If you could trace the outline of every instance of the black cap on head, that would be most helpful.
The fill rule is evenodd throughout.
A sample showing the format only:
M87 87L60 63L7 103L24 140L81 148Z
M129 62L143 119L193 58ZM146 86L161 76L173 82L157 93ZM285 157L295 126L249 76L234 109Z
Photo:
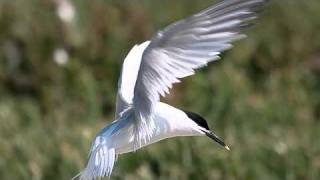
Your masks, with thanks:
M192 120L201 127L207 129L205 130L210 130L206 120L204 118L197 114L192 112L186 111L184 111L191 120Z
M207 136L222 146L228 150L230 150L230 149L224 142L224 141L213 132L210 130L208 125L205 119L199 115L195 113L187 111L184 111L188 117L196 123L196 124L205 129L209 131L203 131L206 135Z

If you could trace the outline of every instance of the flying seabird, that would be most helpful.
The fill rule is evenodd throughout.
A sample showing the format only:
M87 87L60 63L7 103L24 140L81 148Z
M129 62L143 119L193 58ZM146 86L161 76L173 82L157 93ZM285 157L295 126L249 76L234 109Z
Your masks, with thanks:
M257 13L266 2L268 0L223 0L223 1L187 18L174 23L170 25L163 30L156 33L151 40L134 46L125 59L122 68L121 74L118 85L118 89L115 119L112 123L108 125L97 134L92 144L87 165L75 178L82 180L90 180L99 179L102 177L110 177L113 167L118 155L135 151L143 147L167 138L182 136L207 136L228 150L229 148L209 127L205 119L196 113L184 111L159 101L160 97L169 94L169 90L173 84L180 82L180 79L194 74L196 69L206 66L208 63L219 59L222 52L232 47L232 42L247 37L241 32L257 17Z

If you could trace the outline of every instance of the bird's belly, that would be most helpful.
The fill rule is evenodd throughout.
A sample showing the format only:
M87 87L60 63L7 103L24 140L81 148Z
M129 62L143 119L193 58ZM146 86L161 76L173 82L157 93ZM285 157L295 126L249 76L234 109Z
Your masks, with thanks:
M135 140L131 139L126 143L121 143L120 145L120 143L115 146L117 146L116 149L117 154L123 154L135 151L136 150L140 149L146 146L160 141L164 139L168 138L170 137L163 137L157 136L159 137L154 137L147 143L142 142L141 146L139 148L135 149L134 146L134 141Z
M115 131L116 133L111 135L107 133L103 133L106 137L110 138L109 141L111 145L115 148L117 154L122 154L134 151L139 149L145 146L155 143L164 139L170 138L178 136L193 136L198 134L196 133L191 133L189 129L184 128L180 128L176 125L180 123L183 124L184 122L184 116L179 116L175 115L173 119L168 119L168 117L172 116L172 113L163 113L172 111L172 108L170 106L159 103L159 110L155 114L154 122L156 127L150 139L147 143L142 141L140 148L135 148L135 144L134 139L135 135L133 131L134 124L129 122L131 122L130 118L135 118L133 114L125 118L115 122L111 125L105 128L104 132L111 132ZM179 114L180 111L174 111L174 113Z
M122 133L121 137L115 137L116 141L114 141L117 154L122 154L132 152L146 146L160 141L165 139L177 136L180 136L177 134L168 133L158 130L156 130L149 141L147 143L142 141L142 143L140 147L136 149L134 147L134 139L133 135L129 133L123 134ZM117 141L120 139L126 139L123 141Z

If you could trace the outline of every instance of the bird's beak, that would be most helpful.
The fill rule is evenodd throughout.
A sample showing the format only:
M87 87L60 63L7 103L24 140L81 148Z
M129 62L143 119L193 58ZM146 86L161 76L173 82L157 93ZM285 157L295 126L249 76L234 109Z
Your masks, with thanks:
M225 144L223 140L214 133L211 131L206 131L208 132L204 132L208 137L212 139L219 144L229 151L230 151L230 148Z

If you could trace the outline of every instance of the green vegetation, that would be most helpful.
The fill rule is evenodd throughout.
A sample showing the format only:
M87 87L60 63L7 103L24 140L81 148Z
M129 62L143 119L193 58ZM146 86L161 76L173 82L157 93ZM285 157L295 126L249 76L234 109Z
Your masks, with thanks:
M178 107L198 112L208 119L211 126L233 149L229 153L205 137L179 138L163 141L131 154L120 156L114 170L112 179L141 180L157 179L166 180L296 180L320 180L320 0L274 0L264 12L255 27L247 31L249 38L237 43L234 49L223 54L223 59L198 72L196 76L185 79L182 84L176 85L170 96L164 100ZM0 0L0 180L42 180L70 179L84 167L91 141L97 132L113 120L116 89L121 64L126 54L134 44L147 40L157 30L176 20L191 14L212 4L211 0L200 1L186 0L164 1L128 0L117 1L105 0L71 0L76 13L74 21L64 21L57 16L57 8L63 0ZM65 65L61 57L60 64L55 61L54 52L62 48L69 54L69 60Z

